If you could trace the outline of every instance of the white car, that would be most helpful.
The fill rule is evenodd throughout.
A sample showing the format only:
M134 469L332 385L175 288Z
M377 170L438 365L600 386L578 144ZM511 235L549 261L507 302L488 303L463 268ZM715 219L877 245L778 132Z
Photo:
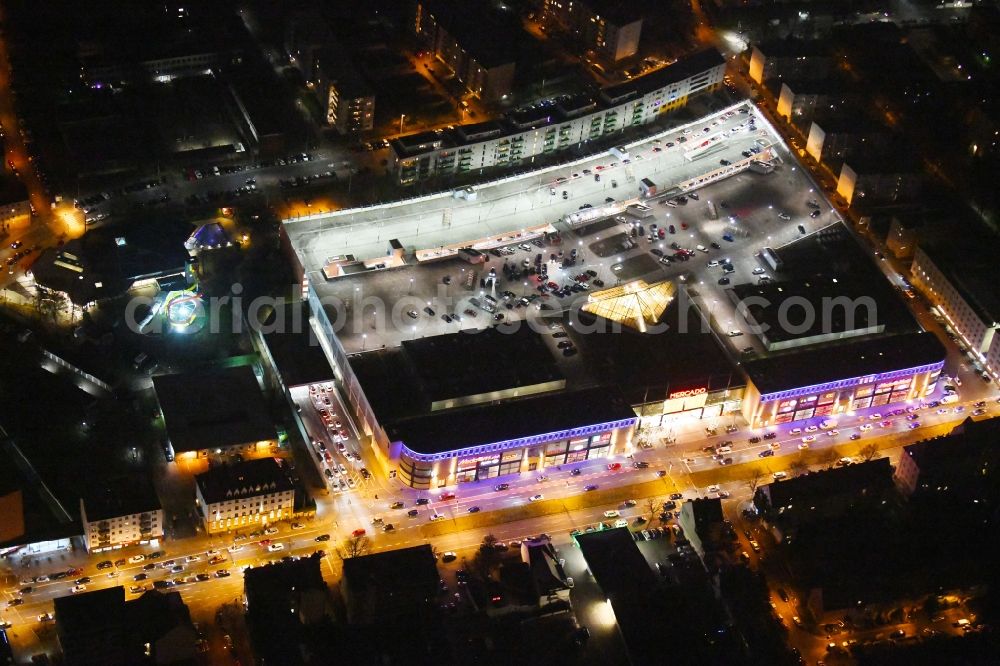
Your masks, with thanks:
M273 543L269 544L267 548L269 552L275 552L279 551L284 550L284 544L279 542L277 543Z
M809 443L805 442L800 442L802 443L798 444L798 449L801 450L805 450L809 448Z
M796 435L801 434L802 430L802 429L797 427L790 430L789 433L791 435Z
M143 562L145 559L145 555L139 554L128 558L128 562L132 564Z
M604 516L607 518L618 518L620 515L619 511L615 510L604 511Z
M238 552L242 550L244 545L240 544L236 544L228 548L229 552Z
M873 426L870 424L862 424L859 429L864 432L865 432L869 431L873 429Z
M718 493L720 489L718 485L710 485L707 489L708 494L709 493Z
M831 430L828 430L826 434L831 437L833 437L839 435L839 430L835 429Z
M805 428L805 432L808 433L816 432L818 430L818 426L814 425L810 425Z
M195 562L200 560L200 556L196 555L190 555L186 557L186 561L189 562Z
M73 587L71 590L74 594L86 591L86 589L87 589L85 585L80 584Z
M537 494L530 497L529 500L533 502L542 500L543 499L543 495L541 494Z
M267 535L271 535L279 533L278 532L278 528L272 526L265 529L264 532Z
M803 437L801 441L807 444L815 441L817 436L813 435L808 435L804 437Z
M773 479L778 480L783 479L787 477L787 473L783 471L778 471L773 473Z
M440 520L445 518L445 515L437 513L433 513L430 517L430 521L433 522Z
M627 527L629 522L625 519L619 519L615 521L614 526L617 527Z

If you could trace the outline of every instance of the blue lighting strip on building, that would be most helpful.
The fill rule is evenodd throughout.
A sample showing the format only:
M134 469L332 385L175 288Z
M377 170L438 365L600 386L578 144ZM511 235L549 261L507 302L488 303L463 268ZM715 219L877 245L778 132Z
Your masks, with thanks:
M466 448L447 452L431 454L423 454L412 451L404 443L400 442L402 452L415 460L429 462L457 457L462 457L506 450L539 444L560 439L594 435L610 430L630 427L637 422L638 418L632 418L612 422L576 428L498 442L490 444Z
M858 385L892 380L925 372L939 371L943 368L944 360L932 364L878 374L862 376L773 393L761 395L761 402L767 402L792 398L815 393L820 393L847 388Z

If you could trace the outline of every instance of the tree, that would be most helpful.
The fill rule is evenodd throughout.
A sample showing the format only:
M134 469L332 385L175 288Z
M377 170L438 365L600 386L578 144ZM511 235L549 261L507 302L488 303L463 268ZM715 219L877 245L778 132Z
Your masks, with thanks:
M371 550L371 540L366 536L353 536L346 540L345 545L345 550L344 559L365 555Z
M864 445L859 451L860 454L865 462L870 461L878 455L878 447L873 441Z
M660 512L661 508L661 502L656 497L648 497L645 502L645 507L649 517L648 518L651 523Z
M752 498L760 482L764 476L764 472L759 468L755 468L751 477L746 481L750 492Z
M828 448L820 452L819 457L819 463L826 465L831 465L837 461L840 457L840 455L835 448Z
M498 540L496 536L491 533L487 533L483 538L480 546L480 550L495 551Z
M790 471L796 476L803 474L808 471L808 464L805 460L804 457L800 456L791 462L790 467Z
M479 578L485 581L491 578L494 570L499 566L500 562L499 552L496 547L498 539L491 533L484 536L479 548L472 562L472 568Z

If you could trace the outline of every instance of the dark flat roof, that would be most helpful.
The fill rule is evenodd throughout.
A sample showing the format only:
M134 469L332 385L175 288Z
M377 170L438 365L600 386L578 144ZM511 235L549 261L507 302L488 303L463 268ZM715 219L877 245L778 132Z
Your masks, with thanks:
M153 382L169 439L175 452L194 451L211 448L219 448L275 439L276 431L269 415L269 411L252 368L247 365L229 368L195 371L183 374L154 376Z
M124 622L125 610L125 596L124 587L117 586L54 598L54 614L60 633L81 634L92 632L102 633L108 626L119 626Z
M352 595L362 599L369 589L378 589L387 595L400 590L413 590L420 594L427 591L436 591L440 578L435 557L429 544L421 545L384 551L343 560L343 578L348 581Z
M552 354L540 335L534 332L527 326L519 326L513 330L503 327L493 327L405 341L401 345L406 359L410 362L424 394L430 402L505 390L565 379L557 367Z
M875 262L874 253L862 246L839 221L813 233L775 249L782 263L780 279L786 281L810 282L816 280L828 281L834 278L872 298L877 306L878 319L884 324L888 333L913 332L921 330L899 292L884 276Z
M732 291L739 301L750 299L747 311L754 321L766 329L763 334L769 342L781 342L813 337L823 334L841 334L886 324L880 318L880 313L876 302L870 313L868 307L829 307L843 297L857 303L868 294L867 284L848 278L815 277L806 280L786 281L774 281L764 284L744 284L735 286ZM784 327L782 322L796 325L807 322L803 308L796 305L782 317L783 305L789 302L808 304L815 315L812 319L812 325L803 330L799 325L794 328ZM852 316L847 316L848 311L853 312Z
M743 367L746 373L761 394L766 394L868 375L873 375L931 364L944 360L946 353L945 348L933 333L919 332L885 336L849 341L837 344L826 344L746 362Z
M663 663L663 648L656 633L650 631L650 620L662 619L653 614L651 619L652 607L651 599L657 592L657 580L627 528L615 528L589 533L578 534L576 538L589 570L600 587L604 597L610 601L619 627L628 650L630 663L637 665Z
M267 494L293 490L294 486L287 474L274 458L267 457L245 461L231 465L222 465L195 476L195 482L201 490L202 497L208 504L244 497L251 497Z
M274 310L263 323L269 327L263 335L264 341L284 384L287 388L334 380L334 374L309 322L309 308L306 302L288 303Z
M702 320L693 307L681 307L681 299L675 299L664 312L658 323L667 325L667 330L659 333L643 333L624 326L618 332L598 326L586 334L577 334L575 328L564 327L589 362L590 373L596 381L618 387L632 405L665 398L668 393L702 386L708 389L745 386L744 378L710 332L702 332ZM594 319L591 314L580 312L580 320L586 324Z
M771 506L775 508L790 506L808 507L815 502L824 502L835 496L844 495L860 495L872 490L883 491L893 486L891 462L889 458L878 458L867 462L840 467L835 467L771 483L766 486L770 495Z
M830 44L824 40L807 40L790 37L782 39L765 40L754 45L767 57L787 57L832 56L830 52Z
M670 84L678 82L719 65L724 65L725 61L721 54L714 48L708 48L678 60L673 64L627 82L603 88L601 94L607 99L616 103L620 103L632 97L640 97Z
M12 176L0 175L0 205L23 202L28 201L29 197L27 187L18 179Z
M545 394L493 404L438 412L389 423L385 428L391 440L401 441L414 452L426 454L439 453L541 434L635 418L635 413L617 389L600 387L577 391Z
M141 473L112 479L88 489L83 498L87 519L92 522L137 513L151 512L161 509L161 504L150 478Z
M182 271L189 257L184 245L192 230L191 224L166 220L135 220L125 224L99 228L90 231L82 237L71 240L61 247L45 249L31 268L40 286L66 293L74 303L83 304L120 295L138 278L155 277Z

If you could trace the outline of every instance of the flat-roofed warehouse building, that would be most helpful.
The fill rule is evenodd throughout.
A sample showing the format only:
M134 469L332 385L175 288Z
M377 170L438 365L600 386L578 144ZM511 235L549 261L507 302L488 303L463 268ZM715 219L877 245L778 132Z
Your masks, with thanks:
M523 325L510 334L491 327L475 334L457 333L404 342L400 348L353 355L349 360L347 390L360 419L359 427L372 438L388 467L397 468L402 481L414 487L427 488L492 478L621 453L629 445L636 414L618 391L606 387L564 392L566 381L539 336Z
M253 367L242 365L237 367L206 370L173 375L159 375L152 379L167 436L165 447L169 461L180 455L190 458L206 457L211 453L268 453L273 445L277 445L277 434Z

